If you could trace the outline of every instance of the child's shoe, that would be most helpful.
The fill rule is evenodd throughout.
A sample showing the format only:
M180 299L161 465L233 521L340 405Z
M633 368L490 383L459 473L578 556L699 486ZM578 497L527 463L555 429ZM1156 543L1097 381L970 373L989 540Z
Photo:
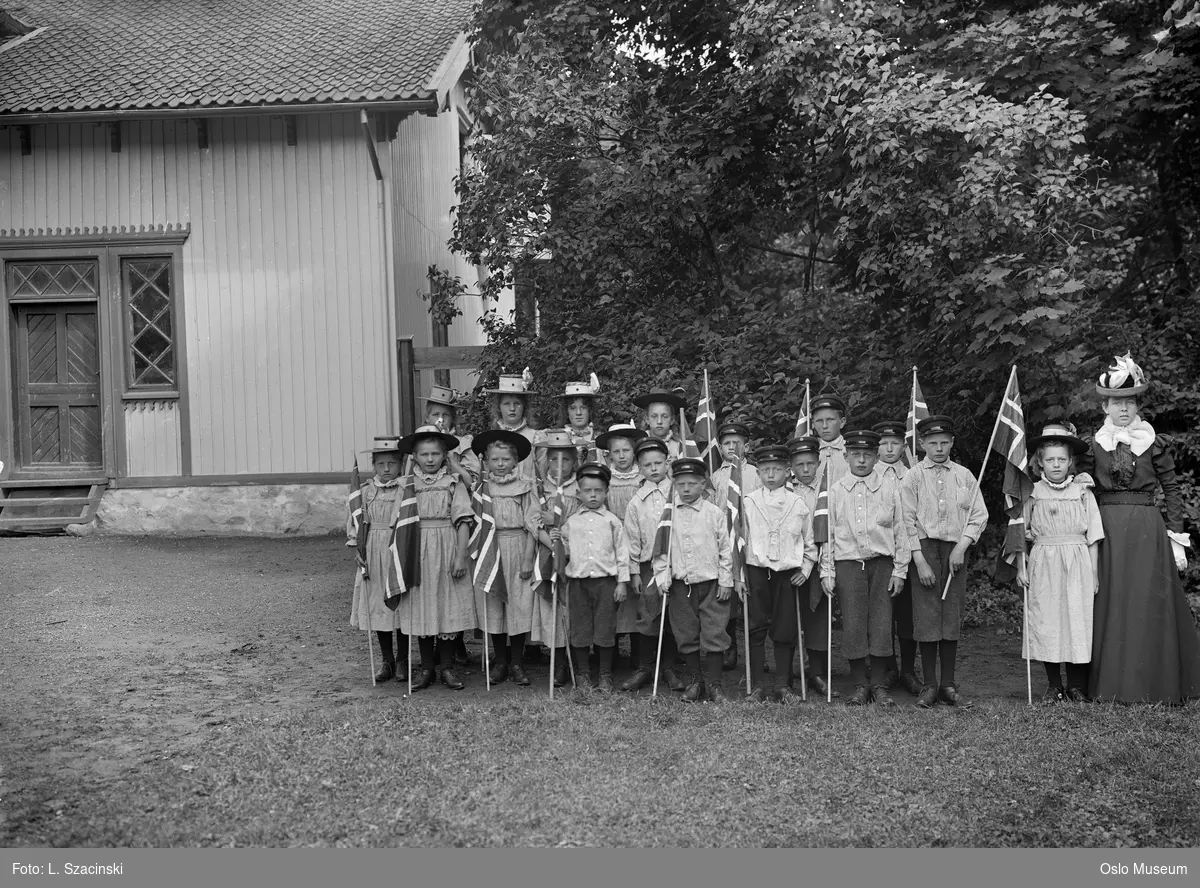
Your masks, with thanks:
M1066 699L1066 695L1062 687L1050 686L1042 696L1042 703L1046 705L1052 705L1064 702Z

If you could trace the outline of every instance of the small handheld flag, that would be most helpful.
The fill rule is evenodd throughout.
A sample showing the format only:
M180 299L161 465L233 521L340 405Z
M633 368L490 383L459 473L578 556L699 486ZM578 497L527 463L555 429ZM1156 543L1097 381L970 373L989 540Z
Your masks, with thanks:
M384 604L390 609L395 610L403 594L421 584L421 571L419 519L413 477L411 473L404 478L399 512L393 525L389 547L389 569L386 585Z
M507 602L508 593L500 556L493 501L487 490L487 480L481 479L472 496L472 500L477 520L469 541L469 550L475 562L473 577L475 585L487 594L495 595L500 601Z
M708 375L708 371L704 370L704 375L702 395L698 405L695 435L698 440L704 442L704 448L700 458L704 460L710 474L716 470L718 461L718 447L715 408L710 393Z
M654 581L659 594L668 594L671 584L670 546L673 524L674 498L672 497L666 504L656 529L652 550L651 559L651 564L657 564L659 556L666 556L666 566L654 573Z
M929 417L930 413L917 379L917 368L914 364L912 369L913 377L909 408L906 420L905 446L906 464L910 466L915 465L917 461L916 452L916 427L919 422Z
M1023 559L1025 552L1025 537L1024 506L1033 489L1033 482L1028 473L1028 459L1025 427L1017 376L1014 368L1000 411L999 428L991 447L1005 458L1003 489L1005 510L1008 520L1004 539L997 562L994 576L997 581L1008 582L1017 578L1023 570Z
M357 552L364 565L361 569L363 580L369 579L369 573L366 566L367 540L369 533L369 525L365 511L361 480L356 455L352 452L352 467L348 504L351 520L355 535Z
M793 438L807 437L811 435L811 406L810 408L811 397L810 380L805 378L805 392L802 407L794 429Z

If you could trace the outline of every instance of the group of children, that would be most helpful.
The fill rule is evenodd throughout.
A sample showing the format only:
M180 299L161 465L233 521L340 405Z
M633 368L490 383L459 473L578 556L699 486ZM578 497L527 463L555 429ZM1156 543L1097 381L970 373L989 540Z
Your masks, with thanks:
M463 688L454 657L461 632L484 629L492 646L490 682L531 683L523 667L528 646L556 646L553 683L592 687L589 653L595 652L598 691L613 691L613 654L620 635L629 635L634 673L618 687L633 692L655 683L691 700L727 701L723 673L736 664L733 618L745 613L751 701L797 699L797 678L817 697L839 696L829 688L830 600L836 595L842 612L842 652L849 661L854 687L845 704L892 706L891 690L901 684L922 708L969 705L957 688L955 668L966 583L965 558L989 516L973 474L952 459L955 429L950 417L929 416L916 429L924 458L907 465L904 422L883 422L870 429L846 430L846 404L834 395L815 398L811 406L812 435L747 451L752 435L744 423L727 422L716 429L722 465L710 475L705 461L685 455L675 418L686 404L677 392L653 391L634 401L645 413L641 428L621 423L593 436L591 408L599 383L570 383L563 396L564 426L547 432L530 428L528 414L529 373L502 377L494 394L493 428L475 437L456 437L454 392L434 387L422 428L403 439L380 439L371 453L376 476L362 488L370 530L355 589L351 624L378 633L384 661L377 679L406 678L391 643L393 632L419 637L422 669L414 673L414 691L434 683L438 661L445 686ZM1065 487L1059 457L1077 438L1050 430L1038 440L1045 479L1034 502L1079 503L1081 513L1033 513L1030 523L1046 546L1062 546L1067 519L1083 521L1083 555L1034 549L1031 574L1039 584L1068 571L1076 583L1094 583L1096 517L1085 491ZM390 545L404 498L412 495L419 524L420 575L400 593L393 587L400 554ZM502 582L481 581L469 552L472 527L486 518L494 526ZM1078 652L1048 631L1032 635L1032 653L1071 662ZM802 645L808 666L796 675L792 665ZM765 668L769 637L776 668ZM1068 664L1070 687L1079 685Z

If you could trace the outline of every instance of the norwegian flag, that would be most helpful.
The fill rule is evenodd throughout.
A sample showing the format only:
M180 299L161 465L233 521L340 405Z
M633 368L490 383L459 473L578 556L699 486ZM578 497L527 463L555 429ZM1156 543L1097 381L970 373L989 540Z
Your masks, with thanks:
M740 461L732 465L727 489L726 508L727 521L733 557L733 574L736 582L742 582L744 572L746 543L743 530L742 467L744 463Z
M695 434L697 439L705 444L701 456L705 462L710 474L716 470L718 463L718 450L719 444L716 433L716 420L715 409L711 398L707 371L705 369L702 394L698 406Z
M538 546L538 556L535 562L532 583L542 597L547 601L553 601L554 586L559 582L559 576L566 562L565 548L560 540L550 550L542 546ZM550 527L561 527L564 522L564 513L563 488L558 486L552 502L553 521ZM545 512L548 502L544 489L539 488L539 510Z
M911 466L917 462L916 451L916 427L919 422L928 417L930 413L917 379L917 368L913 366L913 378L909 409L906 420L905 446L905 459L906 465Z
M469 551L475 562L473 577L475 585L486 593L494 595L501 601L508 602L508 592L502 566L492 497L487 491L487 480L482 478L472 496L473 506L477 520L469 540Z
M409 473L404 479L398 516L392 528L389 550L389 571L386 579L385 604L389 609L395 610L403 594L421 584L421 571L419 520L413 475Z
M689 429L684 411L680 409L680 427L681 451L681 456L685 457L700 458L701 455L696 442Z
M673 525L674 497L667 501L656 529L651 556L651 563L656 566L654 581L660 594L667 594L670 588L671 582L670 550ZM657 568L660 556L666 556L665 566L660 569Z
M814 542L819 545L829 542L829 464L827 460L825 469L822 473L821 480L813 513L813 522Z
M358 554L365 563L367 550L367 539L369 532L369 525L366 519L362 486L356 455L352 452L352 468L348 501L348 506ZM363 579L369 579L369 573L366 567L361 568Z
M807 437L811 435L810 381L806 378L805 383L805 393L801 411L798 418L794 429L793 438Z
M993 439L992 449L1005 458L1003 489L1008 524L996 565L995 580L1006 583L1017 578L1024 569L1025 539L1024 504L1033 491L1033 482L1028 473L1028 460L1025 427L1016 368L1014 365L1000 410L998 426Z

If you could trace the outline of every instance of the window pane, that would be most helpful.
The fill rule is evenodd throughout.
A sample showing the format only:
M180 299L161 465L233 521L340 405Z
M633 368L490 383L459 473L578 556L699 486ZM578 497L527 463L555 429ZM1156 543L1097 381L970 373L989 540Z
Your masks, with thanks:
M170 259L125 259L125 273L130 382L130 387L150 386L159 387L176 385L171 292Z

